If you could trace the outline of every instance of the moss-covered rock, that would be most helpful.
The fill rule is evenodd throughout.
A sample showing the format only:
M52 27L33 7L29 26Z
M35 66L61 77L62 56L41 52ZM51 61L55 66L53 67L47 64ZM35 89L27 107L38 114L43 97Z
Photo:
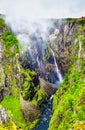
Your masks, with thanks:
M57 88L55 87L56 86L51 83L45 81L44 79L40 78L39 79L40 83L39 81L39 87L36 93L33 98L32 103L39 106L40 104L41 106L41 103L55 93L55 92Z
M38 81L37 74L36 75L35 71L31 71L30 69L26 69L22 68L21 71L21 93L24 99L26 100L30 100L30 102L33 98L35 94L38 89L39 79Z

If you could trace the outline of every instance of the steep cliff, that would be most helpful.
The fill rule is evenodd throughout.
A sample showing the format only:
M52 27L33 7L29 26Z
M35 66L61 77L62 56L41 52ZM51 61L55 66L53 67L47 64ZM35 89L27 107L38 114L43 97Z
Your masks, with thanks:
M72 24L72 22L74 23L73 30L74 30L71 35L72 37L71 43L72 43L69 47L70 47L69 50L70 54L69 52L68 62L70 66L68 67L68 71L65 75L64 77L65 77L63 82L60 86L58 90L54 96L52 106L53 104L53 113L49 126L48 130L71 130L69 129L76 130L74 129L82 130L80 129L84 130L85 128L85 127L83 124L84 121L85 123L85 93L84 95L85 87L85 50L85 20L84 18L82 19L75 19L77 20L68 19L68 24ZM78 124L78 121L82 121L80 122ZM67 49L68 46L66 46ZM69 38L71 38L70 36Z

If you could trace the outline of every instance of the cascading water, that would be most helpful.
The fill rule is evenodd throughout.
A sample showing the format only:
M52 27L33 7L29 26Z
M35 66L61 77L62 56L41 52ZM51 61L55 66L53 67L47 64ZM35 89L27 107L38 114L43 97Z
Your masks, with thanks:
M79 40L79 49L78 54L78 58L80 58L81 49L81 45L82 43L80 39Z
M77 60L78 64L77 62L78 66L77 67L78 71L81 71L80 62L81 53L82 47L82 42L79 37L79 45L78 58L78 62Z
M58 67L55 56L54 52L50 46L50 49L52 53L54 59L54 63L56 68L56 72L58 76L60 84L62 81L63 83L63 78Z

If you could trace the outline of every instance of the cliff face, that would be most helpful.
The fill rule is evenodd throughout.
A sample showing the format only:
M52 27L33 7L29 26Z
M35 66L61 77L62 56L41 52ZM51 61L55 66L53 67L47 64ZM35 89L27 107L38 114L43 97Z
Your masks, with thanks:
M16 85L20 86L16 83L20 83L18 81L18 78L16 77L20 77L18 75L20 67L19 64L18 60L19 54L18 42L17 40L10 31L9 31L4 23L4 22L1 18L0 21L0 67L1 65L0 69L2 73L1 74L1 93L2 91L8 95L12 94L13 91L11 90L15 87L13 86L18 86Z
M85 89L85 64L84 66L85 60L85 19L83 19L83 23L84 21L83 25L81 20L80 22L79 18L75 23L73 27L72 27L74 31L71 35L72 36L71 45L68 47L67 45L66 47L69 51L70 52L68 58L68 62L70 66L68 66L68 71L66 75L65 76L64 81L60 86L58 90L54 96L53 101L53 113L49 126L49 130L67 130L71 129L73 130L78 129L80 130L81 128L84 130L83 120L84 122L85 120L85 113L84 115L85 109L85 97L84 93ZM77 121L81 121L78 125ZM72 124L77 123L74 125ZM83 125L80 125L81 124Z
M19 64L18 59L19 55L18 42L17 40L13 35L7 28L5 24L3 19L1 17L0 20L0 106L1 104L0 109L0 122L1 120L0 125L0 129L7 129L11 130L12 129L14 130L19 129L12 119L10 113L12 111L10 111L11 109L8 110L8 107L12 108L11 104L13 104L9 101L10 99L10 97L8 101L7 98L8 96L13 95L14 99L16 96L18 99L18 90L19 84L18 77L17 79L19 72L20 74L19 69ZM7 99L7 103L6 101ZM8 112L9 110L10 112Z

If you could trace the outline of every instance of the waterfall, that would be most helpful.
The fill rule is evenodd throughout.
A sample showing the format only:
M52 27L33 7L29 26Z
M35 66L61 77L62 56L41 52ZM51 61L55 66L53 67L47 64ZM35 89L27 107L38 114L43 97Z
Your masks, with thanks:
M79 49L78 54L78 58L80 58L81 50L81 45L82 43L80 39L79 40Z
M54 51L53 52L52 48L50 48L51 51L54 59L54 63L56 68L56 70L59 80L60 83L63 82L63 78L58 67L55 56Z
M38 55L36 60L37 60L38 67L40 67L40 63Z
M77 68L78 72L82 71L81 70L81 66L80 63L81 61L80 60L82 47L82 42L79 37L79 46L78 55ZM80 37L81 37L81 36L80 35Z

